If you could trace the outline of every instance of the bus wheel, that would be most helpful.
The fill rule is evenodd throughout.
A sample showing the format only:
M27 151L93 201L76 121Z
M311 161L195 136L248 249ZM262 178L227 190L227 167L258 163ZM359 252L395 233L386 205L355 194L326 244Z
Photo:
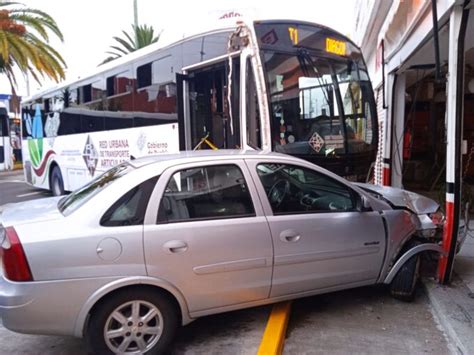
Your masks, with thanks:
M59 196L64 194L64 185L61 172L58 166L53 167L53 168L51 172L50 179L50 191L52 192L53 196Z

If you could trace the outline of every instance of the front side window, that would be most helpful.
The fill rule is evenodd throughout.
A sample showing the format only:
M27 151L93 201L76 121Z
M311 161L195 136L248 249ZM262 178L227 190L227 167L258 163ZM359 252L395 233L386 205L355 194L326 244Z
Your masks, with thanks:
M249 191L241 170L236 165L220 165L186 169L175 173L169 181L160 203L158 218L158 223L181 222L193 220L251 216L255 215L254 209Z
M356 205L355 200L355 196L351 189L335 180L321 173L305 168L297 166L282 164L261 164L257 166L257 171L267 195L274 214L285 214L315 212L331 212L350 211L355 209Z

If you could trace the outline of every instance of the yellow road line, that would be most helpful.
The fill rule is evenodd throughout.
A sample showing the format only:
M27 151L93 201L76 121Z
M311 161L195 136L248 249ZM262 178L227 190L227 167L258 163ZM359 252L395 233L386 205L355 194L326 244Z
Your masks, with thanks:
M277 355L281 354L283 349L287 326L290 315L291 307L291 301L279 303L274 305L267 324L260 346L258 351L258 355Z

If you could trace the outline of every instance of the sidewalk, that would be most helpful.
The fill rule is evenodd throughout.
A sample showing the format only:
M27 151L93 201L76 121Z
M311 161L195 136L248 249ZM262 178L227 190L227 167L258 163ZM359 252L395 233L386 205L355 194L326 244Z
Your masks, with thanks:
M424 280L424 284L433 309L433 313L437 316L439 321L456 349L454 353L461 354L474 354L474 238L468 235L460 252L456 256L454 264L454 271L451 285L447 286L443 286L439 284L432 278ZM471 223L471 228L474 228L474 223ZM474 231L470 233L474 235Z
M13 179L24 180L24 174L22 169L18 169L14 170L0 170L0 180L5 179Z
M455 260L455 266L454 268L456 273L464 282L469 289L474 298L474 230L467 235L465 242ZM470 223L470 228L474 228L474 223Z

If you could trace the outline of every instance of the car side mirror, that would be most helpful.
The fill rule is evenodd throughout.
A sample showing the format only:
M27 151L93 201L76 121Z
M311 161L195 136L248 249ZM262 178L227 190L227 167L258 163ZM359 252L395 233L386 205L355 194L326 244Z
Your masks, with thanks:
M361 198L361 211L368 211L372 210L372 208L370 204L369 200L366 196L362 195Z

